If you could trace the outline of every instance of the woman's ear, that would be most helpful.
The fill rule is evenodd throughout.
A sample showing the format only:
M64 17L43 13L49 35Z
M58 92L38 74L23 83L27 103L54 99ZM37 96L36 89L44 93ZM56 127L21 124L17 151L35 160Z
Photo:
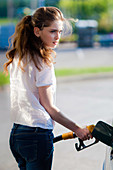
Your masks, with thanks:
M34 34L38 37L40 37L39 31L41 30L37 27L34 27Z

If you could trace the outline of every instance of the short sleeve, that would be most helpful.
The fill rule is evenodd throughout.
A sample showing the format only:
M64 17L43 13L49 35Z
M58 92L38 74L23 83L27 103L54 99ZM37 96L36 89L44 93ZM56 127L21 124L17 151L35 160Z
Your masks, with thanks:
M40 72L37 68L36 71L36 86L39 87L43 86L52 85L54 84L55 78L54 67L52 63L49 67L48 65L43 63L41 71Z

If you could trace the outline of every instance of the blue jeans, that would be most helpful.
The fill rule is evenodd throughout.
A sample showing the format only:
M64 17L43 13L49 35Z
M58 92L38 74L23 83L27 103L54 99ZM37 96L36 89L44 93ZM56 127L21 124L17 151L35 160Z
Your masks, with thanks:
M12 153L16 160L20 169L21 170L51 170L53 153L53 135L52 130L43 129L38 127L31 127L15 124L14 123L10 136L10 148L12 152Z

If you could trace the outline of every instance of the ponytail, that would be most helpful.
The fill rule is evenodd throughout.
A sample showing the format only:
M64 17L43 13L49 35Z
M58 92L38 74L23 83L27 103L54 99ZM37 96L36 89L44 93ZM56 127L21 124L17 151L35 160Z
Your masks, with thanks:
M20 22L16 25L15 32L10 38L11 39L11 43L9 47L11 48L6 54L7 59L8 57L8 63L7 61L4 65L4 70L7 74L8 72L8 71L7 67L12 63L14 58L16 54L19 59L18 65L24 72L24 68L27 63L28 65L28 61L33 61L38 70L41 70L40 57L42 60L42 61L49 65L53 62L53 58L51 54L54 53L55 55L55 52L51 49L47 49L44 45L41 39L34 34L34 27L37 27L42 30L44 26L45 27L47 27L55 20L59 20L57 19L64 21L63 14L55 7L40 7L42 8L38 8L33 15L33 16L28 15L24 17L23 18ZM24 62L21 67L21 62L24 57L25 64Z
M13 62L14 57L18 52L19 60L18 67L20 64L20 62L24 56L24 55L28 55L26 53L26 51L28 44L29 39L32 34L33 37L33 27L31 23L31 21L32 17L28 15L29 16L26 16L16 25L15 32L10 38L11 39L11 43L9 44L9 48L11 48L6 54L6 56L9 61L4 64L4 70L7 74L8 73L8 69L6 68L10 65L9 64Z

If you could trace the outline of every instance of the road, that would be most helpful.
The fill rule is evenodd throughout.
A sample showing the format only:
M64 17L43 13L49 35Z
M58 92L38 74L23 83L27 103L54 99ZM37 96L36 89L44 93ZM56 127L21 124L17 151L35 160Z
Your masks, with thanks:
M59 68L73 68L71 67L75 68L98 67L102 67L113 66L113 47L102 47L96 46L93 48L74 48L75 44L72 43L68 44L68 43L64 45L61 44L58 49L57 47L56 53L57 51L56 63L56 67Z
M57 54L57 56L55 60L56 62L55 67L58 68L68 68L72 67L77 68L94 67L102 67L113 66L113 47L96 47L96 46L93 48L76 48L74 43L68 43L64 44L60 44L58 48L55 50ZM0 71L3 70L3 64L6 60L5 53L7 52L3 51L0 51Z
M92 80L78 81L73 81L67 80L67 83L61 82L59 83L57 92L58 92L57 98L58 104L58 105L64 113L65 113L78 124L84 126L84 125L95 124L98 120L102 120L108 122L113 118L113 95L112 91L113 87L113 80L111 79L102 79L94 80L96 79ZM101 143L98 144L78 153L79 152L75 151L74 146L75 140L71 140L73 141L64 141L58 144L55 144L55 155L54 170L59 170L63 169L70 170L76 169L74 170L101 170L105 154L105 147L106 146ZM66 130L60 126L58 124L55 130L56 134L58 134L62 132L66 132Z
M75 81L71 78L63 80L58 78L57 95L57 105L66 115L77 123L81 126L92 124L95 124L99 120L103 120L107 122L112 118L113 114L113 95L112 91L113 87L113 79L108 78L108 79L89 80L85 80ZM92 170L102 170L102 164L104 160L105 152L105 145L101 143L95 145L85 150L80 152L80 153L75 150L74 146L75 140L71 140L69 141L63 141L55 144L54 158L53 165L53 170L64 170L62 169L71 170L75 169L78 170L85 170L83 169ZM8 170L6 169L16 170L17 168L15 162L10 153L8 143L8 138L11 125L9 113L9 88L0 92L0 106L1 110L0 119L1 138L0 143L0 170ZM54 131L55 136L69 131L60 125L56 124Z
M113 118L113 84L112 73L104 75L96 76L98 75L92 76L75 77L59 78L57 80L57 95L56 97L57 105L62 111L66 115L71 119L77 123L78 125L83 126L91 124L95 124L98 120L102 120L108 122ZM76 151L74 145L77 140L73 139L75 140L64 141L54 144L54 151L53 170L98 170L102 170L102 164L104 160L106 146L105 148L105 144L99 143L83 151L79 152ZM66 67L78 67L109 66L113 66L113 58L112 56L113 48L103 48L81 49L75 49L70 47L66 48L57 49L56 68ZM0 91L0 127L1 131L0 150L0 170L16 170L18 169L14 159L11 154L9 148L8 142L9 134L11 126L10 117L10 109L9 94L10 96L9 86L3 90ZM54 131L55 136L68 131L68 130L61 126L56 123ZM2 60L0 60L0 67L2 71L1 66L5 60L3 57L4 56L4 52L1 53Z

